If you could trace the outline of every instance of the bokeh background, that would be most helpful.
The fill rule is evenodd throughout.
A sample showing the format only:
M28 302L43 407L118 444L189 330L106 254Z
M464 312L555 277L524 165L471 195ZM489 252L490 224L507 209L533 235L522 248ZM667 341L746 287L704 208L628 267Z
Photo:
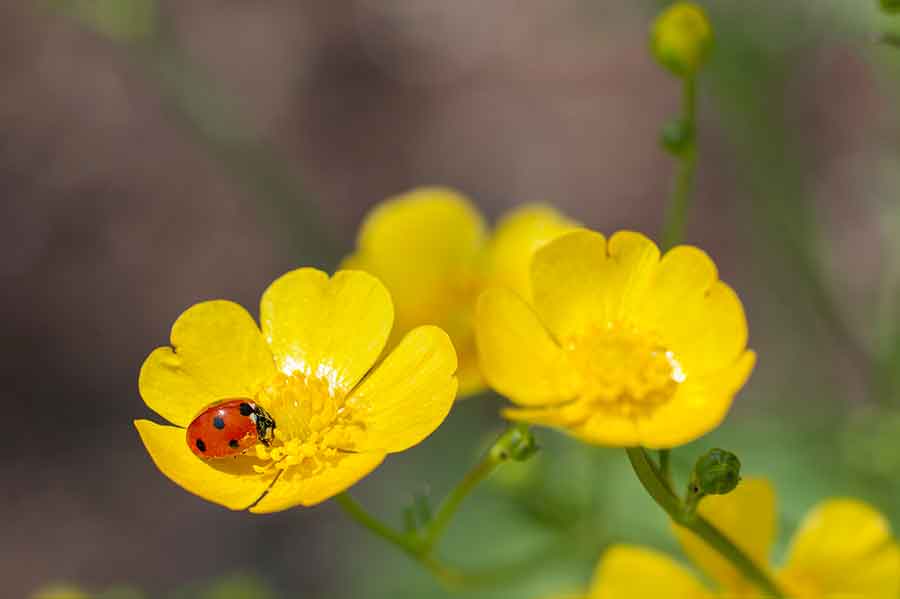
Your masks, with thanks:
M350 522L331 504L265 516L232 513L183 492L154 469L130 422L151 415L136 392L137 371L151 349L167 342L169 326L181 311L198 300L229 297L254 310L268 282L299 264L331 269L350 248L365 210L384 198L423 184L447 184L468 193L491 219L522 201L545 201L601 232L632 228L653 234L659 231L674 164L658 144L660 127L677 111L679 88L647 52L647 28L661 3L618 0L415 1L409 0L48 0L0 3L0 262L3 423L0 445L0 570L4 597L23 598L48 582L73 582L108 597L248 599L295 598L413 598L450 596L414 564ZM718 445L740 454L747 474L766 474L777 482L782 546L808 506L829 495L857 495L900 521L900 51L876 39L900 24L880 14L875 0L705 1L716 31L716 50L701 79L699 172L688 240L708 250L745 302L759 365L723 428L673 456L682 478L701 449ZM662 513L642 494L621 451L583 448L546 430L538 459L508 467L471 496L440 548L447 562L501 574L473 597L530 597L584 586L603 547L624 539L678 552ZM418 493L440 498L502 427L495 398L458 403L446 425L417 449L394 457L353 491L367 505L399 525L401 509Z

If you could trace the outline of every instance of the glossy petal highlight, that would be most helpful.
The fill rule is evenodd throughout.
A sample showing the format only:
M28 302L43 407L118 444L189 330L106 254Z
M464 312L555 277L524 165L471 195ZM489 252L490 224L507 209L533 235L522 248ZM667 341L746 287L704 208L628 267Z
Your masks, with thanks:
M806 517L793 539L786 566L781 576L790 590L792 583L800 588L809 585L828 599L855 596L871 599L896 599L900 593L900 550L892 535L890 525L884 516L868 504L852 499L832 499L819 504Z
M206 406L223 399L253 396L262 384L275 373L272 355L254 320L244 308L232 302L220 300L197 303L178 317L171 330L171 347L160 347L153 351L144 362L139 375L139 391L146 404L161 416L175 424L185 427Z
M457 366L455 350L447 334L437 327L423 326L411 331L373 372L353 392L346 402L364 426L365 435L351 450L360 451L399 452L417 444L433 432L446 419L455 398L457 383L453 375Z
M327 380L330 385L347 394L373 365L386 344L393 323L393 309L390 296L385 288L375 277L361 271L339 271L330 279L326 273L310 268L303 268L285 274L270 285L263 295L261 303L261 318L263 332L272 349L278 369L286 374L297 371Z
M574 392L571 369L568 365L563 351L550 336L532 309L513 291L502 287L486 290L480 297L476 309L476 337L481 368L485 376L493 388L516 403L525 406L539 406L561 402L570 399Z
M757 355L751 351L745 351L737 361L729 367L715 374L704 377L689 377L679 388L670 402L662 406L650 416L636 422L639 433L640 444L651 449L671 448L687 443L704 435L718 427L727 415L736 393L746 382L753 370Z
M700 504L698 512L705 517L763 569L767 569L770 553L776 536L776 514L774 489L766 479L746 478L730 494L707 496ZM702 540L686 529L674 524L673 529L687 555L726 591L737 594L755 589L732 565Z
M308 476L299 471L287 470L282 474L263 498L249 510L254 513L269 513L283 510L300 505L308 507L322 502L344 491L374 470L385 459L385 453L344 453L334 460L321 472Z
M646 548L624 545L617 545L610 548L602 557L596 571L590 594L590 599L704 599L712 596L689 571L664 554Z
M174 482L189 492L233 510L246 509L261 497L274 478L274 474L256 474L252 468L254 461L248 457L212 462L199 459L191 452L185 440L185 430L177 427L160 425L146 420L137 420L134 424L149 454L159 470Z

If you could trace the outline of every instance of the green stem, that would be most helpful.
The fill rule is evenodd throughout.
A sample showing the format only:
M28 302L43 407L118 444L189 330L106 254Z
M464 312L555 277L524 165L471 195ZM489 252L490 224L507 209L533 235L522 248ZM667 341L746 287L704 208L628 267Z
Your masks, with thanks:
M687 140L685 147L681 149L678 155L679 162L674 187L667 207L662 236L662 249L665 251L684 241L688 214L690 208L696 161L696 79L692 76L686 76L683 80L682 105L682 113L680 118Z
M661 475L670 488L673 488L671 473L671 449L662 449L658 451L659 463L659 470Z
M431 550L437 543L464 500L478 484L491 474L502 462L493 451L489 451L464 477L443 501L437 511L434 517L429 523L423 532L422 541L423 547L426 552Z
M625 449L637 477L650 495L675 523L691 531L705 542L738 569L744 577L774 599L784 599L785 597L765 571L756 564L753 560L712 524L701 516L690 514L680 499L674 494L650 460L645 450L639 447Z
M345 512L349 516L361 525L368 529L376 535L397 546L402 550L414 556L418 551L410 536L400 533L381 521L370 513L346 492L335 496L335 500Z
M441 582L451 587L465 586L492 579L494 573L489 571L472 575L468 575L447 566L434 557L434 549L462 503L471 492L501 464L512 459L516 460L527 459L536 449L529 427L523 424L513 424L499 437L481 459L453 489L443 501L434 517L422 529L399 532L370 513L346 492L336 495L335 500L352 519L386 541L394 545L432 572ZM511 571L515 568L505 567Z
M460 586L465 578L457 571L443 564L429 553L423 552L421 546L412 535L400 533L370 513L345 491L334 498L338 504L352 519L378 536L397 547L427 569L438 579L449 586Z

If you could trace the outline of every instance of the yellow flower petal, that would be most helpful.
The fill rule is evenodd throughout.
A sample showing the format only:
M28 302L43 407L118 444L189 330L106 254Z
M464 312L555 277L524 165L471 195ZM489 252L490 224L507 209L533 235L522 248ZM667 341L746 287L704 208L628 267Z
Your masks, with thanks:
M584 405L579 402L571 402L563 405L524 409L506 409L501 413L507 419L556 428L589 444L616 447L632 447L642 444L636 423L632 418L611 414L593 414L584 419Z
M185 440L185 430L177 427L159 425L147 420L136 420L135 425L148 452L159 470L174 482L186 490L207 500L234 510L246 509L261 497L274 478L274 474L257 474L252 470L253 459L244 457L211 461L201 460L192 453Z
M717 279L717 270L709 256L701 250L688 246L679 246L668 252L662 259L650 283L646 297L635 317L648 328L659 333L662 341L676 356L688 377L714 372L733 363L747 345L747 324L741 301L730 287Z
M480 214L467 198L450 189L431 187L417 189L381 203L367 216L358 236L356 253L349 257L347 264L371 273L380 279L390 291L397 312L398 326L407 330L423 324L435 324L434 318L448 303L447 295L460 290L448 289L456 283L464 284L467 277L471 277L486 240L485 224Z
M184 312L175 322L171 331L171 347L159 347L151 353L142 366L139 378L139 391L146 404L161 416L175 424L186 427L205 406L223 399L252 396L275 372L271 353L253 319L245 309L233 302L218 300L196 304Z
M395 307L396 319L389 346L395 345L407 332L420 325L437 325L449 334L457 351L461 392L472 393L482 390L485 386L477 369L474 340L472 336L472 312L482 278L481 262L487 238L484 220L478 211L466 197L448 188L428 187L414 190L381 203L367 216L358 236L356 253L345 259L344 266L366 271L378 277L389 290Z
M268 492L250 511L254 513L269 513L283 510L300 505L312 506L322 502L344 491L375 469L385 458L385 453L344 453L320 473L310 476L303 476L302 472L296 468L290 468L284 471Z
M486 258L486 275L492 284L513 290L523 298L530 301L531 297L531 283L530 266L534 253L548 242L574 229L578 226L548 205L531 204L522 206L508 213L498 224L489 243Z
M532 309L516 293L504 288L494 288L486 291L480 296L476 310L476 337L481 368L485 377L493 388L516 403L526 406L544 405L564 401L571 398L573 391L567 377L569 373L564 352L550 336Z
M599 562L589 596L593 599L703 599L711 596L691 573L666 555L646 548L624 545L616 545L607 550Z
M727 495L709 496L701 501L698 512L711 521L717 528L761 567L765 570L769 561L769 556L776 534L775 494L771 484L765 479L745 478L736 489ZM754 589L731 564L691 532L673 523L673 529L687 555L726 591L737 594Z
M457 384L453 374L457 367L455 350L447 334L437 327L423 326L411 331L374 371L351 393L346 402L356 420L362 421L365 433L352 449L358 451L399 452L417 444L434 431L445 419L455 399Z
M278 367L284 373L299 371L327 380L331 386L345 393L349 392L373 365L386 344L393 320L393 310L390 296L385 288L375 277L361 271L338 271L330 280L326 273L310 268L302 268L283 275L269 286L261 299L261 319L263 332L271 347Z
M892 536L889 521L873 507L860 501L849 499L834 499L823 502L810 511L794 537L782 578L786 580L788 589L792 583L814 589L824 598L857 597L868 599L896 599L900 594L900 550Z
M607 243L603 236L591 231L579 230L564 235L547 244L535 254L532 264L532 279L535 309L544 323L560 341L582 334L590 328L613 322L629 322L635 310L643 301L659 260L659 252L654 243L641 234L625 231L617 233Z
M725 418L736 394L748 379L754 367L756 356L753 351L745 351L737 361L726 369L713 375L702 377L690 377L680 386L671 400L658 408L647 417L637 421L640 445L655 449L676 447L696 439L716 428Z

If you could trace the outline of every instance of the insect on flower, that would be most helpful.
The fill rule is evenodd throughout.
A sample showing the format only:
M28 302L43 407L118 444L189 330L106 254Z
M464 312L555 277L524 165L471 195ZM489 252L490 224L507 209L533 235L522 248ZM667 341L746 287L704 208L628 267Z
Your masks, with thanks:
M258 443L268 446L270 441L274 438L275 421L262 407L250 400L238 398L217 403L203 410L187 427L186 438L187 444L198 457L206 459L226 458L241 455Z

